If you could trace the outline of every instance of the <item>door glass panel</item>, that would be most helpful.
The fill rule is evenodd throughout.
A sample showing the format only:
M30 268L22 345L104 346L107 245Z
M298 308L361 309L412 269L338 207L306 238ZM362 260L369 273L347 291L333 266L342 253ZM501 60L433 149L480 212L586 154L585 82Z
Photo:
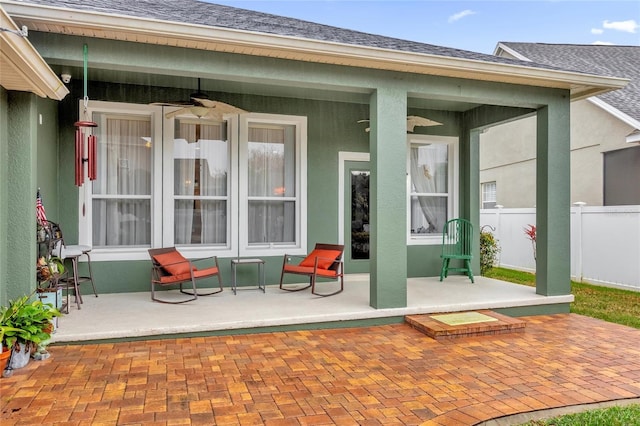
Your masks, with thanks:
M355 260L369 260L369 185L370 171L351 171L351 258Z

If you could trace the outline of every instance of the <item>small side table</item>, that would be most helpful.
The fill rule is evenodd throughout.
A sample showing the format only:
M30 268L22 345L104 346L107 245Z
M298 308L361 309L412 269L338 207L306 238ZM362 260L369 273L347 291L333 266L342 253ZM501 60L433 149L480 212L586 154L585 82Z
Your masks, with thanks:
M265 261L262 259L256 258L238 259L231 259L232 285L232 290L234 294L237 294L237 266L245 264L258 264L258 279L257 288L265 292L265 276L264 267Z

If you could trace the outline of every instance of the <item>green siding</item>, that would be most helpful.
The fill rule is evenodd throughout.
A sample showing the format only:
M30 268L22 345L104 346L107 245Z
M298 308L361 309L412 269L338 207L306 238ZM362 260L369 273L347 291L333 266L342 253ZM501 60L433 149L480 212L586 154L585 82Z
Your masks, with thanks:
M58 198L59 194L58 175L58 169L72 169L72 160L59 164L58 159L58 103L52 100L37 98L37 111L38 115L37 120L37 160L36 177L37 185L41 190L41 194L48 219L53 220L58 217ZM43 121L40 123L40 116Z

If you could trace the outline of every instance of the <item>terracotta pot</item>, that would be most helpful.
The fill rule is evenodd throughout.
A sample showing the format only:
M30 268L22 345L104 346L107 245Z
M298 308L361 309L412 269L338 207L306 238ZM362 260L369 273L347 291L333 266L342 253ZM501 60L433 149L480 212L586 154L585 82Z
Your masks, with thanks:
M7 347L3 347L3 350L1 354L0 352L0 375L1 375L7 365L11 352Z

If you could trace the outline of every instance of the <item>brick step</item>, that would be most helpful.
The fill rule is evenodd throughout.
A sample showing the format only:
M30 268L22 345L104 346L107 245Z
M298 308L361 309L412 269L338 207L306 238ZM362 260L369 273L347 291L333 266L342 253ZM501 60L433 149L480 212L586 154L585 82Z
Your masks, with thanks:
M480 310L475 311L439 314L429 314L409 315L404 317L406 323L430 337L437 340L477 336L493 335L524 332L526 325L524 321L488 310Z

